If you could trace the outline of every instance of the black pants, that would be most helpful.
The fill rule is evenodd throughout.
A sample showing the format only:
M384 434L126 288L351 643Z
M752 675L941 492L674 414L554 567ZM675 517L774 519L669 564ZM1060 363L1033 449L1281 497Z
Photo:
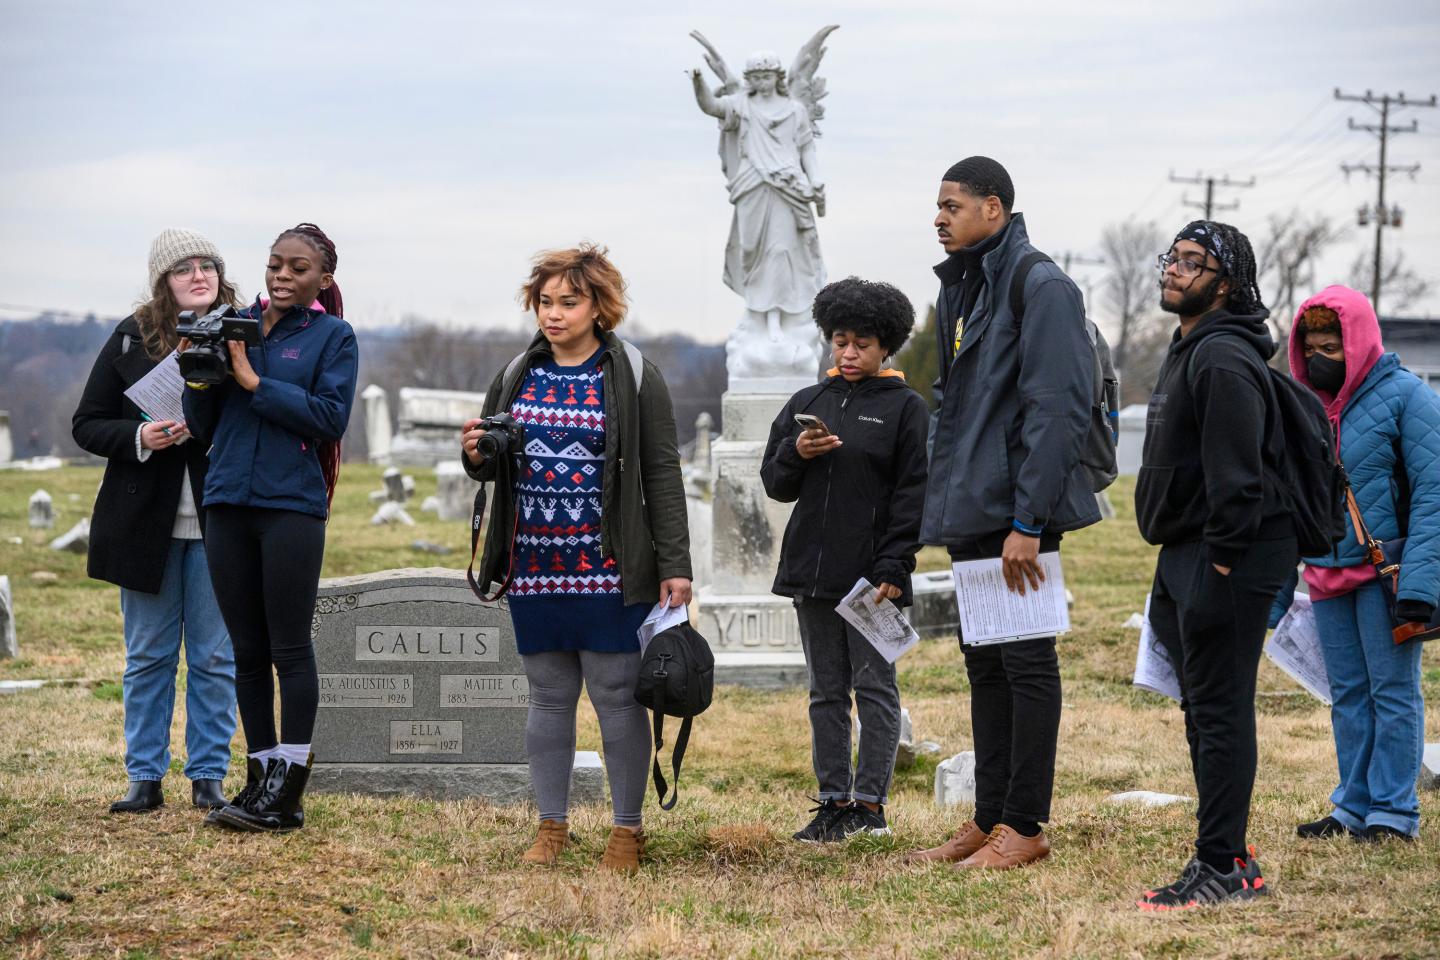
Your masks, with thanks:
M276 746L272 668L279 681L281 704L281 743L310 744L318 705L318 676L310 632L324 550L325 520L299 512L221 505L207 509L205 540L209 569L218 605L230 634L235 653L237 704L250 753Z
M1001 822L1014 827L1043 823L1049 819L1061 706L1061 688L1055 637L1050 637L974 647L960 643L971 688L971 714L976 760L976 793L975 820L984 829ZM951 545L949 554L954 561L999 558L1008 530ZM1058 550L1061 534L1043 534L1039 548L1044 553Z
M1159 553L1150 606L1150 622L1155 633L1168 652L1180 685L1187 737L1198 795L1196 852L1203 861L1227 871L1235 858L1247 857L1245 840L1257 762L1254 704L1257 672L1272 602L1298 560L1294 537L1257 541L1226 577L1209 562L1203 542L1166 545Z

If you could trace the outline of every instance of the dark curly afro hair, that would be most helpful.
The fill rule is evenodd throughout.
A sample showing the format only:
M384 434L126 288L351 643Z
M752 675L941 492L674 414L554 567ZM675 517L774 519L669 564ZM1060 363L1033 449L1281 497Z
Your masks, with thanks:
M877 338L888 356L895 354L905 343L914 327L915 311L910 301L899 289L887 283L868 281L852 276L825 286L817 295L812 310L814 321L828 341L838 331L848 331L857 335Z

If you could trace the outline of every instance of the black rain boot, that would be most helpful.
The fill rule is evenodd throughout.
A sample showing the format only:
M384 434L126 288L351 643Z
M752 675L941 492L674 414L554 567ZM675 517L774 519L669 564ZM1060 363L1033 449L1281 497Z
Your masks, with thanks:
M160 780L139 780L130 782L125 797L109 805L109 813L135 813L149 811L163 806L164 800Z
M213 810L223 808L227 803L221 791L221 781L210 779L198 779L192 781L192 803L194 807L204 810Z
M267 767L264 788L247 809L236 812L235 819L242 823L241 829L263 832L289 832L303 827L304 821L302 799L309 777L313 754L304 765L287 763L282 760L272 760Z
M231 811L238 811L247 808L264 784L266 767L259 759L247 758L247 779L243 788L231 802L218 809L212 809L203 822L212 825L224 826L236 829L250 829L225 814Z

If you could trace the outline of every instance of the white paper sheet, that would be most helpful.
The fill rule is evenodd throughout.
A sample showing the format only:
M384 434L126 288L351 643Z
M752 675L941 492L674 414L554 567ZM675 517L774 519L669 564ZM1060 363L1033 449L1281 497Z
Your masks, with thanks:
M1264 648L1266 655L1283 671L1324 704L1331 705L1330 690L1310 597L1297 591L1291 606L1279 623Z
M1143 620L1139 640L1133 682L1134 686L1180 701L1181 695L1178 679L1167 651L1154 632L1149 619L1150 598L1147 594Z
M673 607L663 606L657 603L642 623L637 633L642 655L653 637L675 625L688 622L689 608L683 605Z
M863 635L887 661L892 664L919 642L919 636L900 610L888 599L876 603L874 599L875 587L863 576L835 609L841 617Z
M178 351L172 351L170 355L155 365L151 371L124 391L124 395L131 400L153 421L173 420L183 422L184 416L182 401L184 382L178 367Z
M960 617L962 642L968 645L1001 643L1067 633L1071 629L1064 581L1058 552L1040 553L1038 560L1046 578L1037 589L1033 589L1027 581L1025 595L1012 592L1005 586L1000 558L957 562L952 565Z

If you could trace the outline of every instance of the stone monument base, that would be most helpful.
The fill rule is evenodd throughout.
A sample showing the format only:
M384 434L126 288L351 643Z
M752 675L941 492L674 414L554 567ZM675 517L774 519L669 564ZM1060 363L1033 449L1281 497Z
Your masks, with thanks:
M318 763L313 764L309 787L312 792L351 793L374 796L423 796L439 799L481 798L496 804L515 804L532 800L531 781L527 763ZM577 751L572 774L569 800L576 804L604 803L606 791L605 773L599 754L593 751Z
M756 689L767 690L809 686L808 671L802 651L788 652L715 652L715 683L730 684Z
M808 676L798 632L798 624L792 600L774 595L720 595L702 594L699 603L698 630L709 641L715 654L715 682L769 689L808 684Z

